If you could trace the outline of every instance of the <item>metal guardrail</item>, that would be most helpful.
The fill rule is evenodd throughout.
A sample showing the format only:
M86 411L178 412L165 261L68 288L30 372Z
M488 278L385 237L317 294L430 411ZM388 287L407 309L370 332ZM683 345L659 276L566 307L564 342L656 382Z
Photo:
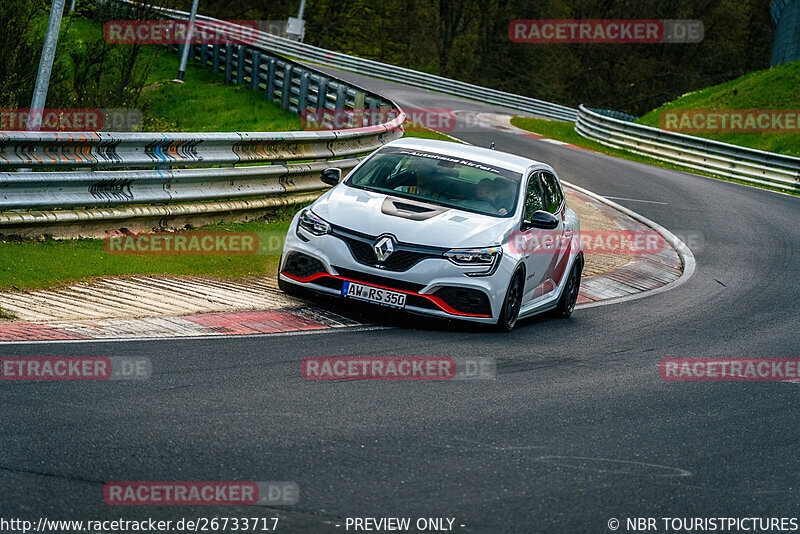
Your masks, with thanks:
M320 48L264 32L254 32L258 39L257 44L261 47L292 58L319 64L403 84L432 90L454 96L465 98L562 121L574 122L577 116L577 109L532 98L513 94L452 79L367 59L360 58ZM184 11L163 9L164 14L172 18L184 20L190 15ZM223 21L204 16L198 15L197 19L225 25Z
M581 105L574 129L581 135L610 147L624 150L685 167L754 183L800 190L800 158L762 151L702 138L663 130L610 117Z
M0 168L19 167L58 169L74 168L105 169L146 167L160 169L182 166L203 165L233 165L247 163L265 163L315 159L330 159L368 153L402 134L402 116L390 122L351 130L260 133L137 133L115 132L0 132ZM0 173L0 206L3 206L2 193L4 186L16 173Z
M308 192L327 188L319 179L320 170L333 165L347 171L358 165L360 157L403 135L404 116L401 111L392 121L370 125L370 121L380 117L379 108L398 108L393 102L361 88L285 58L275 57L257 43L250 45L194 45L192 57L225 76L226 82L247 85L291 111L361 109L361 127L343 130L261 133L236 133L0 132L0 169L31 168L35 172L0 172L0 209L52 209L56 211L0 213L0 232L9 225L55 224L85 220L97 221L166 215L170 213L219 213L228 209L242 211L286 204L285 200L261 197L294 194L298 202L308 200ZM185 209L174 203L190 203ZM326 121L334 115L325 112Z
M270 52L275 50L309 61L316 61L358 72L564 120L576 120L576 132L609 146L696 169L756 183L800 188L800 159L665 131L629 122L631 115L596 112L583 106L576 110L410 70L331 52L260 32L257 42L247 45L193 45L190 57L223 75L228 83L244 84L290 111L363 109L362 127L337 131L258 133L228 133L0 132L0 169L31 168L34 172L0 172L0 209L54 209L50 211L0 212L0 233L11 227L73 224L91 221L111 224L121 220L244 212L309 200L309 192L323 189L318 173L329 165L351 170L363 155L402 135L403 113L389 122L369 125L379 108L400 108L382 96ZM185 18L185 12L162 10L167 18ZM207 16L199 19L221 23Z
M576 130L582 135L599 141L604 144L695 169L765 185L778 185L798 188L798 158L791 157L708 140L692 136L667 132L633 123L635 116L617 111L592 111L582 106L578 110L538 100L493 90L429 74L335 52L265 33L258 32L259 45L294 58L323 64L357 73L485 102L561 120L576 122ZM173 11L173 16L186 17L185 13ZM215 20L205 17L200 17L205 20Z

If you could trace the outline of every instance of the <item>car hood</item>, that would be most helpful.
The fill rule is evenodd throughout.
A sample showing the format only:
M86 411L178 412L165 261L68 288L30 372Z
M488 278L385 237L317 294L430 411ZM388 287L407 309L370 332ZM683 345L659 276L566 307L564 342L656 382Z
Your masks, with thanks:
M451 208L424 220L415 220L400 216L383 213L382 207L388 195L355 188L340 184L327 192L313 204L312 211L332 224L354 231L374 236L388 233L393 235L402 242L450 248L483 247L500 245L505 235L513 225L512 218L492 217Z

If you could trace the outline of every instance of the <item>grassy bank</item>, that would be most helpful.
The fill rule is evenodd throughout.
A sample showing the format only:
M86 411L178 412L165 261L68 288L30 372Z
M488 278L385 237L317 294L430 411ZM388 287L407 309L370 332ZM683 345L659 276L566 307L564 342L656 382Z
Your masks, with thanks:
M800 110L800 61L791 63L751 73L725 83L690 93L651 111L639 119L637 123L661 128L660 119L663 113L673 110L779 110L783 109ZM800 133L782 132L748 133L729 132L727 133L690 133L697 136L752 148L796 156L800 156Z
M255 233L261 246L257 253L245 255L224 254L216 255L181 254L177 255L136 255L107 253L102 239L55 240L51 239L5 242L0 245L0 290L43 289L100 276L139 274L203 275L229 278L255 275L276 275L281 246L295 209L284 208L268 221L256 221L244 223L221 223L203 227L202 231L227 232L250 232Z
M237 131L296 131L302 129L300 117L265 99L263 93L252 91L248 85L240 86L225 84L223 76L212 74L211 69L189 64L182 84L172 83L177 74L179 55L163 50L159 50L141 98L142 108L146 118L147 131L168 131L228 132Z

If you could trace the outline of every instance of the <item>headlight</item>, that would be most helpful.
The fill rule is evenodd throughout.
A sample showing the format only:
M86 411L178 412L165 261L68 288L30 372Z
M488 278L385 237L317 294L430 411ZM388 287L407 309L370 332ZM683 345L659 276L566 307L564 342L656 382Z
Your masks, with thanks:
M304 209L301 213L298 222L298 229L300 228L314 235L321 236L330 233L331 227L329 223L314 213L309 209Z
M480 271L470 272L464 273L468 276L487 276L493 274L498 266L502 251L502 247L486 247L488 248L466 249L451 249L443 255L456 265L468 267L483 267L484 269Z

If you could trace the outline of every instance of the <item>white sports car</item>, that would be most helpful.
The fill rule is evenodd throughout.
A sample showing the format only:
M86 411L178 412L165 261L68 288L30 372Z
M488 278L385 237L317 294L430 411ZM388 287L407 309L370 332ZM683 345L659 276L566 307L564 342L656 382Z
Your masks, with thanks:
M507 153L450 142L405 138L386 144L363 161L342 182L340 169L330 168L322 172L322 181L335 186L293 218L284 246L278 278L280 288L289 293L300 287L317 292L397 308L419 314L494 324L499 330L511 331L518 319L551 310L561 316L570 317L577 299L584 260L577 215L568 207L558 178L551 166Z

